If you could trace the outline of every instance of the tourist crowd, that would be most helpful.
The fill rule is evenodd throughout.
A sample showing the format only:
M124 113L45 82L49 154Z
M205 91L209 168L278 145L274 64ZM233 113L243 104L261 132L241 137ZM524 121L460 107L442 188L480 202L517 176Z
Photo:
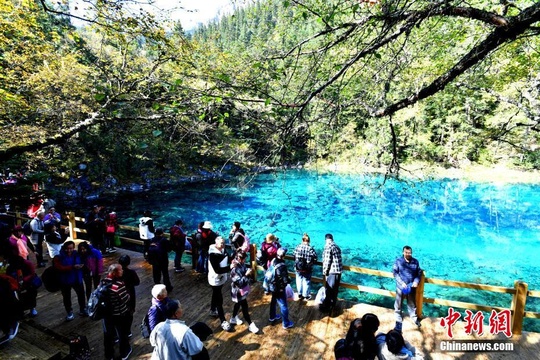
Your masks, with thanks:
M103 257L116 252L115 241L118 224L116 213L96 204L84 218L88 241L74 242L62 229L65 221L56 210L54 201L42 195L27 211L32 218L26 225L16 225L14 219L0 209L1 254L8 265L5 274L0 274L0 328L4 335L0 343L11 340L18 332L18 322L26 310L31 317L38 316L37 293L42 281L36 273L36 267L48 267L42 276L48 291L60 290L67 322L75 319L72 303L72 289L75 293L81 317L89 316L88 304L94 290L104 287L108 306L103 323L105 358L114 359L115 343L119 344L120 357L127 360L133 351L130 343L136 302L136 287L140 282L137 272L129 268L131 258L123 254L116 263L104 270ZM176 220L169 229L169 236L165 236L164 228L155 225L151 211L146 211L139 221L139 235L144 244L143 251L145 259L152 267L152 277L155 284L151 293L151 304L145 319L149 340L154 348L152 359L209 359L208 352L202 343L213 332L205 323L198 323L189 328L181 319L184 312L181 302L168 296L173 290L169 273L169 253L174 251L174 273L183 273L182 256L187 246L197 248L198 256L195 271L204 275L212 289L209 312L210 316L218 317L223 331L231 331L245 322L249 331L255 334L260 331L250 315L248 301L254 274L245 261L249 254L251 241L239 222L233 223L227 239L215 232L211 221L201 221L195 234L189 237L183 229L183 220ZM396 279L395 326L389 333L375 335L380 323L375 315L369 314L352 322L346 337L335 344L336 359L414 359L422 357L402 336L402 303L406 298L410 317L420 327L420 319L416 316L415 293L421 274L421 269L409 246L404 246L402 257L397 258L392 270ZM311 294L311 279L318 256L307 233L293 251L296 286L299 301L316 301L322 313L331 313L336 306L343 267L340 247L336 243L332 234L325 234L325 244L322 254L322 271L326 281L315 297ZM267 295L271 295L268 318L270 323L281 321L284 330L294 326L287 304L294 296L285 257L288 251L274 234L267 234L257 254L257 263L265 269L263 286ZM233 303L232 314L228 320L223 305L223 285L230 283L230 295ZM54 273L57 289L51 289L50 273ZM43 253L44 246L48 253L49 263ZM226 249L227 241L233 252Z

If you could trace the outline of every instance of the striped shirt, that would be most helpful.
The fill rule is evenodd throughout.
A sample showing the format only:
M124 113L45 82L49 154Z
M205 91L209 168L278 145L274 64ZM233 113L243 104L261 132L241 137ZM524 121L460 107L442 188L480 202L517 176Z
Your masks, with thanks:
M111 282L111 286L109 292L109 297L111 309L111 315L114 316L126 315L129 310L129 304L130 296L125 286L123 280L106 278L102 280L106 284Z
M313 247L307 243L303 242L297 246L294 251L294 256L296 261L300 260L301 259L305 259L306 263L309 264L314 264L317 260L318 258L316 253Z
M336 245L334 241L327 240L323 253L323 275L334 274L340 274L343 270L341 251L341 249Z

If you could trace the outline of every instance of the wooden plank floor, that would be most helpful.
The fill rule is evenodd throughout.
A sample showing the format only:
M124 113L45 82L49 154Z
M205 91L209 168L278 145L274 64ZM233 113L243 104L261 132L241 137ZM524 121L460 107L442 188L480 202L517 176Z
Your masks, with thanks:
M184 319L189 326L198 321L206 322L215 332L205 343L212 359L333 359L333 344L345 335L351 320L368 312L376 313L381 321L380 331L385 332L394 326L393 310L368 305L341 301L332 316L321 314L313 301L307 302L294 301L289 303L291 318L295 324L294 328L285 331L280 324L271 325L268 321L270 296L264 295L260 282L253 286L253 291L249 298L250 315L261 331L257 334L249 333L246 323L236 327L234 332L221 331L219 320L209 316L211 289L205 277L193 272L190 265L184 264L186 271L178 275L170 271L174 289L169 297L180 299L184 308ZM72 294L76 319L67 323L60 293L49 293L42 287L38 295L38 316L32 319L28 318L22 322L19 335L11 342L0 348L0 359L39 359L58 358L60 353L64 355L68 352L67 339L76 334L87 335L92 351L92 359L104 359L102 327L101 323L77 316L76 296ZM540 352L540 335L535 333L526 333L513 340L516 349L510 353L442 353L436 351L440 340L447 340L444 329L438 325L439 319L427 318L422 321L422 328L418 329L407 320L404 324L404 337L425 354L425 359L537 359ZM150 292L153 285L151 270L140 253L119 249L118 253L105 257L106 266L116 261L121 254L129 254L132 260L131 268L135 269L141 279L141 285L137 287L137 310L134 317L133 334L131 341L133 349L132 359L150 359L152 351L149 341L140 336L139 325L150 304ZM225 313L228 320L233 307L229 294L230 287L228 283L223 289ZM454 326L454 333L463 334L462 323ZM494 339L484 335L480 340Z

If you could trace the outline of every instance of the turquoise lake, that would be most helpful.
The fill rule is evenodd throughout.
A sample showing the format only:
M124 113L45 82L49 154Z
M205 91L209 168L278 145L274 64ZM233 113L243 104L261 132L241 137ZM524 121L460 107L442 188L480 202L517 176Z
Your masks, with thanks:
M182 218L186 224L185 230L191 233L200 221L209 220L214 224L214 230L226 237L233 221L240 221L253 242L259 245L267 233L273 232L290 251L300 242L303 233L308 233L321 261L325 233L332 233L337 244L342 248L344 264L389 271L404 245L410 245L427 277L513 287L515 279L525 281L531 290L540 290L538 258L540 260L540 185L479 183L447 179L419 182L384 181L381 176L371 176L323 174L299 170L290 171L239 178L227 182L198 184L191 184L166 191L141 193L115 203L115 207L123 224L135 226L142 210L148 209L153 212L156 225L169 228L176 218ZM510 307L511 295L427 285L424 296L464 301L480 304ZM343 281L391 290L395 290L392 279L345 273ZM354 300L392 307L394 299L348 290L341 292L341 296ZM446 308L427 304L423 313L432 316L446 315ZM540 331L540 320L525 319L526 330ZM540 300L529 298L527 310L540 312Z

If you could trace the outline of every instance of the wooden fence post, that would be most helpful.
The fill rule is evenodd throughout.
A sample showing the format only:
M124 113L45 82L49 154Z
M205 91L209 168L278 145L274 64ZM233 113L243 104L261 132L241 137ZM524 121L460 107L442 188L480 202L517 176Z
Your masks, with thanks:
M198 245L196 239L193 239L192 244L192 248L191 252L192 256L192 268L194 271L197 267L198 259L199 255L198 252L199 250Z
M70 237L73 240L77 239L76 224L75 217L75 213L72 211L68 213L68 218L69 226L68 224Z
M511 310L513 315L512 318L512 335L521 335L522 333L523 322L526 302L527 300L528 284L522 281L516 280L514 284L516 291L513 297L512 301Z
M257 262L256 260L257 248L256 244L251 244L250 249L250 263L252 271L252 278L255 283L257 280Z
M424 293L425 275L423 271L422 272L420 277L420 281L417 287L416 292L416 307L417 307L416 311L418 318L422 318L423 305Z

